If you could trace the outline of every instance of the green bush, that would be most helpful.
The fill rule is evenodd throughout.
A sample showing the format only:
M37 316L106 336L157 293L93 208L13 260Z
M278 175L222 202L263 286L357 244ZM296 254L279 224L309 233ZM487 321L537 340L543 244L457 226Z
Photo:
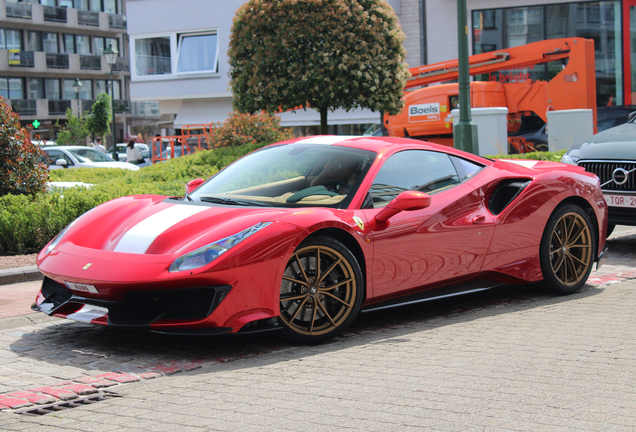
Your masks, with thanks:
M44 190L47 178L47 166L42 162L44 155L41 149L30 141L28 129L21 127L19 117L5 102L4 98L0 96L0 196L8 194L36 194Z
M218 124L207 137L208 145L212 148L235 146L247 144L264 143L268 144L285 140L292 139L293 135L290 129L285 129L280 127L280 120L277 116L265 113L255 114L241 114L234 111L227 120L222 124Z
M93 184L91 188L70 188L60 192L42 193L34 196L8 195L0 197L0 255L22 254L38 252L52 238L67 225L82 214L102 203L122 196L142 194L155 194L173 196L180 196L184 194L184 186L187 181L197 178L206 178L214 174L228 164L242 156L261 147L262 143L199 152L147 167L137 171L114 169L63 169L53 170L50 174L50 181L83 182Z
M486 156L487 158L494 159L511 159L542 160L547 161L560 162L563 155L567 150L561 150L556 152L535 152L519 154L502 155L504 154Z

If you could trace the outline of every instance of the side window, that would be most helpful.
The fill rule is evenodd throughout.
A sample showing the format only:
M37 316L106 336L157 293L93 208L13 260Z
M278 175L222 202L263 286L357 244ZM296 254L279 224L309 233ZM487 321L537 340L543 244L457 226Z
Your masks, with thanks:
M55 165L55 164L58 159L62 159L66 160L69 166L73 165L72 161L67 155L60 151L56 150L49 150L48 152L47 150L48 156L48 164L51 165Z
M461 179L454 165L447 154L437 152L420 150L410 150L396 153L388 159L380 169L369 191L374 207L381 207L387 204L403 191L410 190L420 191L430 194L438 193L460 183Z
M463 181L473 176L481 170L483 166L459 157L454 156L450 156L451 159L460 175Z

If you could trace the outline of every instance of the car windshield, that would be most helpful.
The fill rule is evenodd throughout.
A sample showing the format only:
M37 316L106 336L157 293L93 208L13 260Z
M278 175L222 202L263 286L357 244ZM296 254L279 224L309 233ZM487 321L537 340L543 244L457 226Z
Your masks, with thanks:
M90 148L77 148L75 149L67 149L80 163L105 162L113 162L114 160L106 154Z
M357 149L326 145L291 144L265 148L251 154L224 169L206 182L189 196L192 200L233 205L266 205L286 207L297 207L312 206L344 208L349 204L376 156L374 152Z

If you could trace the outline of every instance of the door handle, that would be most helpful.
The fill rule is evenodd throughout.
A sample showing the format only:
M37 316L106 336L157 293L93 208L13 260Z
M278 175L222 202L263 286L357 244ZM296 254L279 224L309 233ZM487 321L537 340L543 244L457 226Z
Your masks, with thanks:
M472 222L474 223L472 224L479 224L484 223L486 219L484 215L478 215L474 217Z

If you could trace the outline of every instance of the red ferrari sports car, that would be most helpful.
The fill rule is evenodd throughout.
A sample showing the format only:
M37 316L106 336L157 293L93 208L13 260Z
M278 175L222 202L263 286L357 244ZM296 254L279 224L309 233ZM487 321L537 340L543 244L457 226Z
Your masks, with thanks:
M273 144L245 156L207 180L190 180L184 197L144 195L119 198L100 205L75 220L41 251L36 261L45 278L33 309L55 316L104 325L144 327L158 332L210 334L280 328L290 337L300 342L319 342L334 337L350 325L359 311L483 290L502 284L524 284L541 281L557 293L568 294L582 288L596 260L600 266L605 250L607 209L597 177L578 167L543 161L491 160L438 145L408 139L331 136L317 136Z

